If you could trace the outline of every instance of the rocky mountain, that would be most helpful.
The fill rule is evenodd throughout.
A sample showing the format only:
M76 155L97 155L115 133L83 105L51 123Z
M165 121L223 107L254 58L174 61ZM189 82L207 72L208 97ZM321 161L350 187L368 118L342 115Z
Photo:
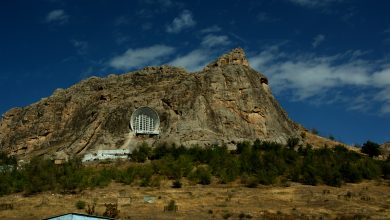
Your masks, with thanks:
M290 119L271 93L266 76L251 68L243 50L238 47L205 67L201 72L189 73L181 68L169 66L149 67L136 71L118 75L112 74L105 78L91 77L67 89L57 89L51 96L24 108L14 108L4 114L0 122L0 148L21 157L46 154L53 155L58 152L69 155L78 155L98 149L112 149L132 147L143 141L153 144L165 141L190 146L194 144L207 145L217 143L231 145L239 141L259 139L284 142L290 137L298 135L299 126ZM159 135L135 135L130 126L130 119L133 112L141 106L150 107L158 113L160 120Z

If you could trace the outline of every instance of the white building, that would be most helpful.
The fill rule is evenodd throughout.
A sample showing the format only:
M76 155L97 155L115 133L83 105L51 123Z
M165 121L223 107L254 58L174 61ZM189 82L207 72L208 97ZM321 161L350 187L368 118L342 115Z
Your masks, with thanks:
M130 154L130 150L128 149L117 149L113 150L99 150L95 153L93 153L85 154L82 160L82 162L85 162L97 160L116 159L127 159Z

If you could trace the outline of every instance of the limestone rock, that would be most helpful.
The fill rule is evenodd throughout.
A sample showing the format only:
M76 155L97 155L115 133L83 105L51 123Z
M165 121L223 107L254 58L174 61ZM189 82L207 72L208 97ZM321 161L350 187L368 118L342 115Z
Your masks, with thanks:
M125 148L132 147L143 141L153 144L166 141L189 146L196 144L203 146L217 143L231 145L239 141L259 139L284 142L291 136L297 136L298 125L291 121L273 96L269 87L267 78L250 67L242 49L235 49L207 66L204 70L196 73L188 73L183 69L171 66L149 67L136 71L119 75L112 74L105 78L91 77L67 89L58 89L51 96L24 108L15 108L5 113L0 122L0 149L24 157L35 155L55 155L58 151L68 155L80 155L93 150ZM147 136L135 136L130 129L130 118L134 110L143 106L152 107L160 116L160 135L151 137Z
M223 67L227 65L240 65L249 67L249 63L246 57L244 50L241 48L235 48L230 52L220 57L215 61L209 64L205 67L205 71L206 70L213 67Z

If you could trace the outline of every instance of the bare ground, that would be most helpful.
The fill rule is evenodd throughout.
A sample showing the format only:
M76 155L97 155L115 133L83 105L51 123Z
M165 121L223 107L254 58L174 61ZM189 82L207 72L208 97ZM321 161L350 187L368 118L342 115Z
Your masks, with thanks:
M255 188L247 188L235 183L225 185L215 184L205 186L195 185L185 182L182 188L178 189L171 188L172 181L165 180L161 182L161 187L146 187L128 186L113 182L109 187L86 190L77 194L60 194L47 192L27 197L20 194L16 194L0 197L0 204L13 204L13 210L0 210L0 219L38 219L71 212L86 213L84 209L79 210L75 207L75 203L80 200L84 201L88 204L96 203L96 214L102 215L105 210L104 203L118 203L119 219L337 219L390 219L390 181L368 181L357 184L347 184L339 188L327 186L310 186L293 183L288 186L259 186ZM173 199L179 209L175 212L164 212L164 207ZM144 202L144 196L150 196L156 199L153 203Z

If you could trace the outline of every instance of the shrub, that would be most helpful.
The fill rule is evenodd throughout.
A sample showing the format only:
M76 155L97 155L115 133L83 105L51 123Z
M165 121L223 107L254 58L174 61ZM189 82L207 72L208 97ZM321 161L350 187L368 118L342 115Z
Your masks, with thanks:
M288 137L287 144L288 148L293 149L298 145L300 140L299 139L298 137L290 137L289 139Z
M249 214L246 214L242 212L241 212L238 217L239 217L239 219L247 218L250 219L253 217Z
M166 176L170 179L178 179L184 176L187 176L189 172L193 169L192 159L190 156L186 155L180 155L176 160L171 154L165 156L161 159L156 161L153 161L152 165L155 172Z
M143 143L135 149L132 152L130 156L131 159L137 162L141 162L142 163L146 161L151 155L152 151L148 144L144 142L145 143Z
M223 219L228 219L233 216L232 215L231 213L225 213L224 215L223 213L223 217L222 215Z
M308 165L304 167L302 173L303 171L302 181L304 184L311 185L316 185L318 184L318 180L316 174L314 166Z
M370 156L371 157L372 157L380 155L380 148L379 150L380 145L371 141L366 141L368 142L364 143L361 149L361 152L366 154Z
M193 181L199 184L206 185L207 185L211 183L211 175L210 171L207 166L198 166L195 171L191 172L188 178Z
M92 215L96 214L95 213L96 201L95 199L91 205L89 204L87 205L87 209L85 210L87 214Z
M245 182L245 186L249 188L256 188L258 184L258 179L256 177L252 176L249 177L244 180Z
M164 207L164 211L172 211L176 212L178 210L178 206L176 204L175 200L170 200L170 201L167 206Z
M6 153L2 151L0 151L0 165L15 165L13 166L17 165L17 160L15 156L10 156Z
M246 151L251 150L251 147L250 142L244 141L246 142L241 142L236 145L236 153L239 154L240 154Z
M176 179L178 180L173 181L172 186L172 188L181 188L182 186L182 182L181 184L180 180Z
M117 177L116 175L116 180L121 183L127 184L127 185L131 184L134 180L137 174L137 169L131 166L132 167L128 167L126 170L122 171L119 171Z
M118 205L117 203L113 204L109 203L110 204L105 204L106 209L104 213L103 212L103 216L111 218L115 218L118 217L120 211L118 209Z
M341 166L340 171L346 182L356 183L361 181L362 180L362 176L361 172L355 163L353 163L347 162Z
M152 160L156 160L160 159L165 156L169 154L170 154L170 150L168 148L167 143L163 142L165 143L162 143L157 146L152 150L151 157Z
M390 156L382 165L382 171L384 179L390 179Z
M77 201L75 205L77 209L84 209L86 205L85 201L80 200L78 201Z
M276 176L275 171L262 169L263 170L259 170L259 172L257 174L257 179L258 183L265 184L263 185L268 185L273 184L276 180L277 174Z
M370 158L366 158L368 157L360 159L357 163L358 169L359 169L364 179L375 179L380 177L381 173L381 169L379 165L378 166L378 162Z
M260 150L262 145L262 142L258 139L256 139L253 144L252 147L254 150Z

